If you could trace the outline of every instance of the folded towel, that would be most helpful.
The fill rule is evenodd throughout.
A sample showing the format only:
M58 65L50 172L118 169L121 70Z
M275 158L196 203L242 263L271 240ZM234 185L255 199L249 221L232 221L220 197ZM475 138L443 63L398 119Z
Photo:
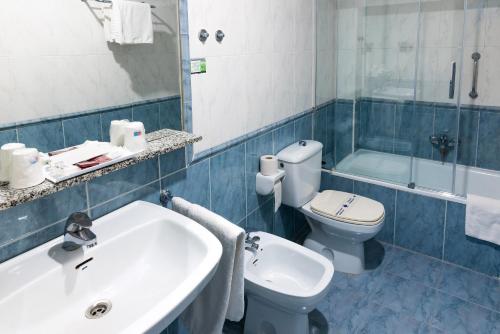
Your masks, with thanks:
M104 17L104 25L105 37L107 41L120 44L153 44L153 29L151 9L149 4L134 1L118 0L112 0L112 5L111 9L103 7Z
M465 231L466 235L479 239L487 241L500 245L500 200L490 198L477 195L467 194L466 217Z
M244 245L245 231L222 217L198 205L189 203L181 198L175 197L171 202L174 210L194 220L206 228L219 239L223 247L223 252L216 272L213 278L191 305L183 313L182 320L191 333L205 333L215 334L222 333L224 320L238 321L242 319L244 314Z

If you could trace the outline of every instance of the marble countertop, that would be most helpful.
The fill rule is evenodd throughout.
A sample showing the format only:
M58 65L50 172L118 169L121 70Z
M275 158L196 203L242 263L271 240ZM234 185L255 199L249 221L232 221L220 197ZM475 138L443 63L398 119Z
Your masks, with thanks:
M194 143L200 141L203 137L185 132L167 129L163 129L146 135L148 143L147 149L139 154L134 158L117 163L55 184L47 180L36 186L24 189L18 190L9 189L9 186L0 186L0 210L4 210L51 194L73 186L99 177L135 164L142 161L154 158L162 154L173 151Z

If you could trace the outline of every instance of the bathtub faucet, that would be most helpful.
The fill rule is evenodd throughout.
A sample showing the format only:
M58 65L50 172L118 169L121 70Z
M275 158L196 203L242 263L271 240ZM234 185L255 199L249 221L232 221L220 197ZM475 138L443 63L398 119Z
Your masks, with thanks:
M441 161L444 165L444 163L449 152L455 148L455 141L454 139L450 139L446 133L442 133L444 134L434 135L429 137L430 141L433 146L439 150L440 154Z

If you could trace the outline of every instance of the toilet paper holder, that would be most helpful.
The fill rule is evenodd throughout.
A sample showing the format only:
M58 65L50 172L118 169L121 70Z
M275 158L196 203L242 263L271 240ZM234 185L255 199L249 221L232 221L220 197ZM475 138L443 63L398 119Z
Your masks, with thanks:
M285 171L280 169L278 169L277 173L267 176L261 174L260 172L256 174L256 191L258 194L263 196L272 194L274 190L274 185L285 177Z

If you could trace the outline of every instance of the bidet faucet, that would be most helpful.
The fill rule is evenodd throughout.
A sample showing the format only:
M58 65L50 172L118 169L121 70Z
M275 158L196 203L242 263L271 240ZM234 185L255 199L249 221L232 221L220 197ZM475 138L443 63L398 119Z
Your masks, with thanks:
M75 212L68 217L65 227L63 249L67 251L73 251L83 246L87 246L89 248L95 246L97 243L97 236L89 229L92 225L92 221L88 215L84 213L80 212Z
M260 237L259 236L255 236L251 237L249 232L246 233L245 244L245 249L251 251L255 255L257 251L259 248L259 246L257 242L260 241Z

